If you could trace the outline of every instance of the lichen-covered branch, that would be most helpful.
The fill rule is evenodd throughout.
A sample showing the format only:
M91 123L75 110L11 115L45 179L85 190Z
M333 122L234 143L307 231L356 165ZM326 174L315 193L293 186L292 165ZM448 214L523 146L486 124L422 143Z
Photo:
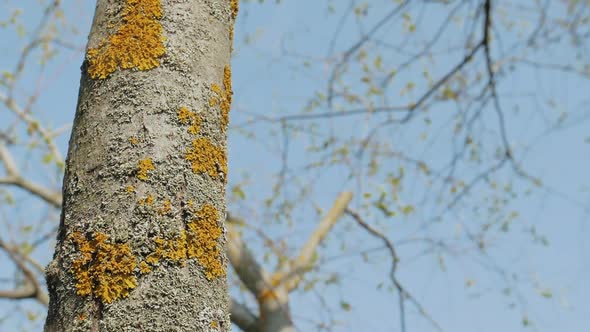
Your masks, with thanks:
M50 302L45 331L65 332L87 330L129 330L162 331L174 326L176 331L229 331L231 327L226 276L227 265L224 223L227 173L226 130L231 104L231 73L229 66L231 51L230 29L235 19L235 6L228 0L192 0L179 2L170 0L98 0L89 39L64 177L62 213L54 258L46 271ZM210 103L211 97L224 99L218 103Z

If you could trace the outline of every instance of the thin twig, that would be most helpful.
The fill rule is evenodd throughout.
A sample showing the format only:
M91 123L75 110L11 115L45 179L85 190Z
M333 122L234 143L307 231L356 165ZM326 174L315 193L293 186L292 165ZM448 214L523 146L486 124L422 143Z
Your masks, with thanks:
M25 263L27 260L22 253L21 253L13 246L7 244L0 238L0 249L5 250L11 259L22 272L26 279L25 285L17 289L11 290L0 290L0 298L20 299L31 298L35 299L40 303L46 306L48 305L49 301L47 294L43 292L35 274L33 272Z
M390 240L383 234L363 220L363 218L355 211L349 208L346 208L345 213L352 217L360 226L373 236L379 238L385 245L389 251L392 259L392 266L390 272L390 278L394 286L398 292L400 316L400 326L402 332L406 332L405 307L405 301L408 300L414 305L420 314L428 320L435 329L441 332L444 330L441 327L424 308L415 298L414 296L409 293L397 278L396 274L398 266L399 260L395 247L392 241Z

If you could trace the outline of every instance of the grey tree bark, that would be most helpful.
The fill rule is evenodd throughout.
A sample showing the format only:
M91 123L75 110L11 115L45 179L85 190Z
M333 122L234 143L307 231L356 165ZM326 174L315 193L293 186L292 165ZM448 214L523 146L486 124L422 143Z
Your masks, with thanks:
M231 94L231 72L229 66L237 0L98 0L82 71L78 103L68 153L63 188L63 206L54 258L46 270L50 300L45 332L85 331L230 331L229 302L225 275L228 262L225 256L225 184L227 177L226 132Z

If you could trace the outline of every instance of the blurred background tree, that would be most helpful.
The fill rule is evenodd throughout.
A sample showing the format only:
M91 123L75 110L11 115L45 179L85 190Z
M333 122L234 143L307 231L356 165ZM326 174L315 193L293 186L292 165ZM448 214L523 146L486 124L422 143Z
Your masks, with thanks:
M242 1L236 31L233 66L234 94L229 135L229 170L228 199L230 234L237 252L249 251L270 280L287 275L291 281L287 309L298 331L413 331L582 330L585 324L590 272L587 223L590 206L588 103L590 60L588 52L590 1L582 0L437 0L426 1L358 0ZM0 331L35 331L41 329L47 304L42 267L49 261L58 224L63 163L79 82L79 70L95 4L85 1L22 1L3 1L0 22L0 158L3 167L0 176L0 297ZM261 298L238 270L230 276L234 306L247 319L257 319ZM335 198L345 196L352 192L352 201L339 205ZM333 219L327 212L332 206L341 208Z

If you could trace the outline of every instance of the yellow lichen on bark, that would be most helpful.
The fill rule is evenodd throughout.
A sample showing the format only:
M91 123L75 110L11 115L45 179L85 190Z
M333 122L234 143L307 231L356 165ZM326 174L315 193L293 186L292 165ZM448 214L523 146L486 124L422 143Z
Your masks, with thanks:
M239 7L239 0L229 0L231 1L230 4L232 20L234 20L237 18Z
M161 0L127 0L122 14L123 23L115 33L107 38L102 40L96 48L89 48L87 52L88 65L88 73L92 79L105 79L119 68L124 69L135 68L141 70L148 70L159 66L159 60L165 53L163 30L160 20L162 16Z
M183 265L187 257L186 233L183 229L179 238L170 240L160 239L162 238L156 238L154 241L156 245L156 248L154 252L147 256L146 262L153 265L158 264L160 261L165 260L180 263Z
M136 260L132 253L128 244L118 244L110 243L106 234L102 233L95 233L92 239L88 240L80 232L75 232L70 236L77 248L79 257L73 260L72 264L72 268L76 281L77 294L82 296L93 295L104 303L112 303L114 300L125 297L129 294L130 290L136 287L137 281L134 272L136 265Z
M77 294L81 296L91 295L105 303L111 303L116 300L128 296L129 292L137 286L137 281L135 269L139 267L139 273L146 274L152 271L152 266L164 261L168 261L184 265L187 259L196 259L199 265L203 267L206 279L210 280L225 276L226 272L218 242L224 232L219 221L219 214L216 208L210 204L206 204L194 214L194 218L186 225L186 229L181 232L179 237L169 240L158 238L154 239L155 248L144 260L137 264L137 260L127 243L119 244L111 242L106 234L98 232L87 238L81 232L75 232L69 237L76 249L72 263L71 269L76 281L75 285Z
M221 112L221 121L222 129L226 130L229 123L229 115L231 107L233 91L232 92L232 87L231 70L229 66L224 66L223 85L223 89L218 85L214 83L211 86L211 90L217 95L210 98L209 103L211 107L215 106L219 104Z
M140 160L138 163L138 169L136 177L141 180L145 181L148 180L149 176L148 177L149 173L147 172L155 170L155 166L154 166L151 158L147 158L147 159Z
M229 28L229 33L230 47L232 52L233 52L233 48L234 34L235 34L234 30L234 26L232 23Z
M152 269L145 261L141 261L143 262L140 262L139 267L140 271L142 274L146 274L152 271Z
M197 138L192 141L192 147L188 148L185 157L191 164L192 171L196 174L205 173L214 178L218 178L222 174L225 181L227 177L227 159L225 150L221 147L215 146L208 138Z
M146 205L150 206L153 205L154 199L153 195L149 194L147 196L139 200L138 203L141 205Z
M220 251L218 247L218 241L221 236L223 231L219 224L219 217L217 209L213 205L205 204L196 214L196 218L187 225L189 230L187 238L187 254L189 258L196 258L201 266L205 267L206 277L209 280L219 277L224 276L226 272L221 259Z
M171 210L172 205L170 199L165 199L161 207L158 211L158 214L163 215L164 215L170 212Z
M179 121L183 124L188 124L191 120L193 117L194 112L189 111L188 108L184 107L181 107L178 112L178 117Z
M179 237L170 240L158 238L154 240L156 247L154 251L145 258L145 267L140 264L140 268L151 271L151 267L147 264L155 265L163 261L170 261L184 265L187 259L196 259L199 264L204 268L206 278L209 280L226 275L226 271L221 259L221 255L218 245L218 240L224 232L219 224L218 211L211 205L206 204L195 214L195 218L187 225L187 229L182 231Z
M197 135L199 132L202 120L201 117L194 112L189 110L185 107L181 107L178 113L178 120L183 124L190 124L190 125L187 131L193 135Z
M230 6L231 10L231 16L232 22L230 22L229 33L230 46L232 51L233 51L234 30L234 26L236 18L237 18L239 7L239 1L237 0L231 0Z
M231 71L230 67L226 65L224 68L224 72L223 83L225 91L225 101L226 105L222 104L222 121L223 129L226 129L229 123L229 114L232 102L233 93L232 86L232 82Z

